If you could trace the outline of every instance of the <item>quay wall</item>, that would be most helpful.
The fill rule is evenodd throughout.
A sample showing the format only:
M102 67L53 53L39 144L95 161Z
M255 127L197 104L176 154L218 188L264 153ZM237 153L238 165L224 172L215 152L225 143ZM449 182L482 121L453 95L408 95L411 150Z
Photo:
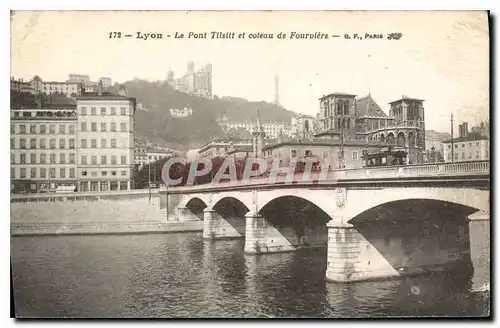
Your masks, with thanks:
M160 194L156 191L151 193L147 190L133 190L131 191L120 191L105 193L81 193L59 194L25 195L16 195L11 197L11 235L40 235L136 233L154 233L192 231L202 231L204 222L167 222L166 209L160 209Z

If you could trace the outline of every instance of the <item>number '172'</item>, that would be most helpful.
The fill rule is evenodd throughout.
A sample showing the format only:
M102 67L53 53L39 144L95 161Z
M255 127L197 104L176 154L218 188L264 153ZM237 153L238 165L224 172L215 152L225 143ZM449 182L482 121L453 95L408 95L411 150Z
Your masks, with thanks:
M121 32L109 32L109 37L110 39L115 38L121 38Z

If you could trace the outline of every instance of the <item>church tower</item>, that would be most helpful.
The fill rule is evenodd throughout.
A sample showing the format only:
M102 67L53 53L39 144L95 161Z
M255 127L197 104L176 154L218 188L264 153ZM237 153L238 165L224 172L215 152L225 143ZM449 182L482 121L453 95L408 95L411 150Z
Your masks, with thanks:
M257 109L257 121L256 128L252 133L252 137L253 137L252 141L253 153L254 158L261 158L263 157L262 150L264 145L264 141L265 133L262 127L259 109Z

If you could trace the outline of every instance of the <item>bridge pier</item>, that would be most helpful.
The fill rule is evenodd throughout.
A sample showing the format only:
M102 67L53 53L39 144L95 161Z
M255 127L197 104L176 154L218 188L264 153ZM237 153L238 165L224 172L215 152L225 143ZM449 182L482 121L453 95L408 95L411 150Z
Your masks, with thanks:
M295 251L296 247L289 242L283 235L283 234L270 224L262 214L250 212L246 214L246 223L245 246L244 251L248 254L260 254L282 252Z
M327 223L328 234L327 257L327 261L326 280L336 282L346 282L364 279L363 275L360 271L359 265L361 262L362 254L361 250L362 244L362 236L353 225L344 223L342 221L332 220Z
M469 229L469 233L470 255L473 267L474 267L474 275L472 281L472 289L477 289L482 288L485 283L490 283L490 215L486 213L476 213L468 217Z
M234 221L238 221L237 218L225 218L212 208L207 208L203 211L204 215L203 238L206 239L213 239L242 238L245 234L245 227L242 219L240 224L234 224Z
M465 271L472 268L470 256L468 221L455 218L437 223L433 221L418 221L399 223L390 222L370 223L362 225L354 225L345 220L334 219L327 224L328 230L328 245L326 279L332 282L348 282L378 279L421 274L431 272L454 271Z

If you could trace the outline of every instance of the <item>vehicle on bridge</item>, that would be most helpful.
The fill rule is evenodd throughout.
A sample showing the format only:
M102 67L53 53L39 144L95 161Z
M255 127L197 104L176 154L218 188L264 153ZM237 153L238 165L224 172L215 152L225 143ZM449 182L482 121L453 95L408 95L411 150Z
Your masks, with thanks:
M312 162L312 164L311 171L315 172L316 171L320 171L321 169L321 165L320 158L317 156L312 155L310 156L300 157L297 161L295 167L295 173L303 173L308 162Z
M407 162L406 157L407 159L408 152L402 147L388 147L386 148L382 148L380 151L373 153L364 152L362 156L363 162L363 167L391 166L405 165Z

